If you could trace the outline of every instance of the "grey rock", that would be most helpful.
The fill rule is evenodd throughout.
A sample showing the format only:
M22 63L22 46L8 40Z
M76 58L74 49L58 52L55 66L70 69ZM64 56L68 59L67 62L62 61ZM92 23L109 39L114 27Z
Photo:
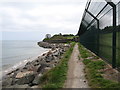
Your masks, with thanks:
M38 90L40 90L38 86L36 85L31 87L32 88L38 88Z
M38 66L40 63L36 61L35 61L31 63L33 66Z
M37 73L38 71L38 70L41 66L41 64L40 64L36 66L35 67Z
M23 69L26 69L24 70L28 69L27 66L24 66Z
M46 62L49 62L53 60L54 59L52 55L51 55L46 58Z
M27 84L31 83L34 79L35 78L35 74L31 74L33 73L29 74L23 77L16 81L16 83L20 85Z
M37 72L41 72L42 73L43 72L45 67L46 67L46 64L41 64L41 65L37 70Z
M57 51L54 53L52 54L57 57L59 54L59 52Z
M12 83L12 78L8 78L2 81L2 86L10 86Z
M27 62L25 66L30 65L31 64L30 60L29 62Z
M42 74L38 74L40 75L37 75L34 79L32 83L34 84L32 85L38 85L40 81L40 76L41 78Z

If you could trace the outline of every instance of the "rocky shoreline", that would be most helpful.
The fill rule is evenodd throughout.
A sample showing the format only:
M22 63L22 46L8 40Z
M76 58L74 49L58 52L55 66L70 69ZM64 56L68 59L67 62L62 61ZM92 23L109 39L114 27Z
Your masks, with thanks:
M70 44L52 44L44 42L40 42L42 43L37 44L41 47L47 48L51 48L51 50L50 50L46 53L45 53L42 55L37 57L37 59L30 62L30 61L26 63L26 65L22 67L16 69L16 70L9 72L6 76L2 81L2 88L37 88L37 86L40 85L38 84L43 82L40 82L39 78L46 72L57 65L62 57L62 55L70 46Z

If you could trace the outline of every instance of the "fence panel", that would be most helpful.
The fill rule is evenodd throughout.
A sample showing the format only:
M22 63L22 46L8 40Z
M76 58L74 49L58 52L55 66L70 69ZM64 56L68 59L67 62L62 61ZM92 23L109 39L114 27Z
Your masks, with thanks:
M110 63L112 63L112 31L113 27L112 29L113 20L112 15L113 15L113 11L109 5L107 5L109 6L104 9L108 8L107 9L108 11L103 14L102 12L103 16L99 19L99 25L100 23L99 27L100 29L99 38L99 56L103 58L105 60Z
M82 44L87 48L98 55L99 56L104 60L105 60L109 63L113 65L114 63L117 68L119 68L120 66L120 3L119 1L113 2L107 2L106 0L102 0L102 2L97 2L97 0L89 0L86 5L82 21L80 25L79 31L78 34L80 36L80 40L81 44ZM117 23L113 22L115 19L115 15L116 17L116 22ZM116 32L116 37L114 36L115 34ZM116 55L113 54L116 52ZM116 44L115 46L115 42L116 40ZM116 12L113 11L117 10L116 11ZM117 61L116 62L116 63L113 62ZM115 37L115 41L114 39Z

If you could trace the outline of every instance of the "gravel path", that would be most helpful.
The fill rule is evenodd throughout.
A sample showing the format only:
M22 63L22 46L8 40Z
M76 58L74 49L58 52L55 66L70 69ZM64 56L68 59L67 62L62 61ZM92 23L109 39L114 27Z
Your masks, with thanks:
M78 45L77 43L74 47L71 57L68 63L68 68L67 79L65 83L65 88L89 88L89 87L85 78L85 75L83 69L84 71L84 65L81 60L79 60L78 56L79 54Z

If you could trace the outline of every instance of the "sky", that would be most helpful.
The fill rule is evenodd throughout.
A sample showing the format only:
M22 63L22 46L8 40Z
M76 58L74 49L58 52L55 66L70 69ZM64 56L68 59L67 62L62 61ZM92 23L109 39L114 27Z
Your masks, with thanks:
M2 33L2 40L42 40L45 36L46 34L50 34L52 35L61 33L64 34L77 34L80 24L82 18L86 3L86 0L1 0L0 5L0 29Z

